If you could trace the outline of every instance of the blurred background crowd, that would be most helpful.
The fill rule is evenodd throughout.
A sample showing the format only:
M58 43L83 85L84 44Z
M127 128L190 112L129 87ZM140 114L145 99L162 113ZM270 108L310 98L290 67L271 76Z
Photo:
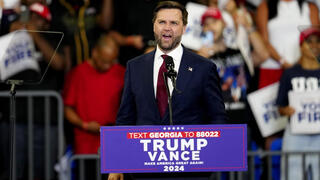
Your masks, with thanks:
M64 125L65 143L70 146L75 154L97 154L100 145L99 136L100 126L114 125L124 83L124 75L127 61L134 57L154 50L155 46L152 21L154 8L159 1L152 0L0 0L1 15L0 38L16 30L27 30L31 31L30 35L34 43L41 72L47 71L43 81L37 85L26 85L18 86L17 90L52 90L58 92L63 97L64 107ZM181 4L186 5L191 2L208 7L201 16L202 35L204 40L200 48L192 50L216 63L221 79L221 86L230 124L244 123L248 125L248 150L257 149L270 150L273 142L278 139L282 139L284 130L267 137L262 137L247 100L247 94L280 81L281 95L276 99L280 114L288 116L293 114L295 110L288 106L287 94L292 86L285 83L290 81L290 77L280 80L284 74L288 76L297 73L301 75L320 78L320 67L317 61L308 60L320 55L320 30L310 30L302 36L300 26L316 26L320 24L319 15L320 0L292 0L178 0ZM27 128L28 106L26 98L17 99L17 160L17 179L26 179L28 166L27 155ZM45 111L38 108L44 106L44 99L35 99L33 103L34 143L34 155L39 158L34 165L34 179L44 179L43 169L44 165L44 153L43 120L45 116ZM8 179L9 155L9 98L0 98L0 179ZM57 173L54 169L54 164L58 162L57 155L57 124L56 120L57 103L53 101L50 107L52 121L50 125L51 132L50 141L51 172L50 179L57 179ZM51 58L55 52L60 36L56 38L48 37L40 31L64 32L64 36L55 56ZM1 83L0 90L7 91L10 87ZM309 44L304 50L304 41ZM25 72L22 76L33 76ZM310 48L313 54L308 56ZM283 73L289 69L291 73ZM309 76L310 71L315 71Z

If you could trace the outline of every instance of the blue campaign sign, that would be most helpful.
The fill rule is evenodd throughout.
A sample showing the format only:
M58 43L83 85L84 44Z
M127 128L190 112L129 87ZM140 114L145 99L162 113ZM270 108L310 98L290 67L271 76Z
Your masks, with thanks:
M163 172L189 172L222 171L247 171L247 132L246 125L240 124L238 125L193 125L159 126L124 126L102 127L101 130L101 173L140 173Z

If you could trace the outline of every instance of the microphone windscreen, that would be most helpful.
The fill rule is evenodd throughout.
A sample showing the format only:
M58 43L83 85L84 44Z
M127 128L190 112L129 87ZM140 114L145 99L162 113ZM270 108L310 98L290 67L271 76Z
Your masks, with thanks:
M164 60L166 65L166 69L169 69L167 70L172 69L174 68L174 64L173 59L171 56L167 56Z

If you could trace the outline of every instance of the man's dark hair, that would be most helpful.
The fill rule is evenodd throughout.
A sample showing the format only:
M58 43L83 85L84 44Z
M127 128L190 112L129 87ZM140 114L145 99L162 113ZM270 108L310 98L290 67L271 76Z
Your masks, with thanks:
M182 16L183 24L186 25L187 25L188 12L187 11L185 7L179 3L174 1L161 1L163 2L159 2L155 9L154 9L152 22L154 23L156 19L157 15L158 12L162 9L178 9L182 12Z

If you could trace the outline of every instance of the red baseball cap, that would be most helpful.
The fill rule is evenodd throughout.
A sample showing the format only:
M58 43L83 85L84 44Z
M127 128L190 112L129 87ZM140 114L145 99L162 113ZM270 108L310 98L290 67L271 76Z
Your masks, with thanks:
M202 16L201 19L201 24L203 25L206 18L210 17L211 18L218 19L222 19L222 15L219 9L217 8L208 8Z
M51 21L51 15L50 11L48 7L40 3L33 3L33 4L29 6L29 10L39 15L48 21Z
M313 27L306 29L301 32L300 35L300 45L302 45L302 44L309 36L314 35L318 35L316 36L320 37L320 29L318 28Z

